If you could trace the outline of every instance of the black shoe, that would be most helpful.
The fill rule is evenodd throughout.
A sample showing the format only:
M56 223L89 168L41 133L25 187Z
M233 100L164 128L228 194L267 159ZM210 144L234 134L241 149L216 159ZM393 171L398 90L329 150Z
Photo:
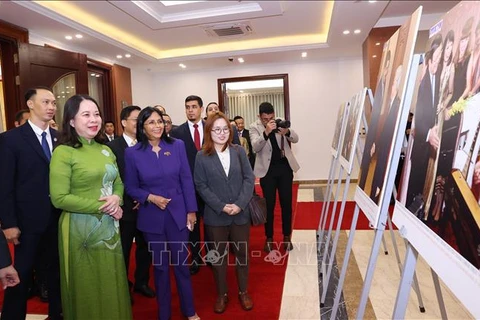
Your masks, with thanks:
M154 291L147 285L142 285L140 286L135 286L133 291L137 293L139 293L146 297L150 298L154 298L156 295Z
M48 301L48 292L47 288L45 284L41 284L40 286L39 284L39 297L41 301L47 303Z

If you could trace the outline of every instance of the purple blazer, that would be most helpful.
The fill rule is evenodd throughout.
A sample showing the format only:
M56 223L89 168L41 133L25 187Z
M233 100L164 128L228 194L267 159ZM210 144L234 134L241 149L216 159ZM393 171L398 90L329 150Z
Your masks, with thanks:
M164 229L165 214L171 214L174 219L179 230L186 228L187 213L197 211L197 206L194 185L183 141L174 139L173 143L169 144L162 140L160 144L161 149L157 157L149 144L145 149L139 144L125 150L125 185L126 191L132 198L140 203L137 221L137 228L143 232L162 234ZM146 202L149 194L159 195L171 199L165 210L162 210L154 204Z

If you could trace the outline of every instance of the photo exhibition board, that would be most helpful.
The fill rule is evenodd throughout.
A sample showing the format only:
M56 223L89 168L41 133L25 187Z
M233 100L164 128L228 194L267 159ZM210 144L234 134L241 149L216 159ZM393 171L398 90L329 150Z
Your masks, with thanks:
M338 111L336 124L331 148L332 156L336 159L338 158L339 148L341 148L344 138L346 120L348 116L350 106L349 101L341 104Z
M414 87L416 81L408 81L421 13L420 7L411 16L384 45L383 50L380 70L374 97L371 117L366 137L357 188L355 195L355 200L370 222L371 227L377 228L382 207L390 202L396 170L391 170L393 159L400 156L399 152L405 133L405 128L402 124L406 124L406 118L408 114L408 106L404 107L407 89Z
M363 88L360 92L353 96L350 102L350 106L348 115L345 126L345 131L344 138L340 155L340 162L344 169L346 169L347 173L350 174L353 168L355 153L363 114L366 96L367 88Z
M412 106L413 122L400 183L398 197L393 216L393 221L407 239L475 318L480 318L480 211L480 163L479 159L480 97L480 2L463 1L451 10L436 24L431 28L425 52L422 73L419 77Z

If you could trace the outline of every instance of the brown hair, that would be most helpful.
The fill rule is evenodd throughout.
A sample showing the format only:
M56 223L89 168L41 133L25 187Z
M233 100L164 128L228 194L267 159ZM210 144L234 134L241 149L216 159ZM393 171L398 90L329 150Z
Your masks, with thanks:
M215 154L216 152L213 141L211 136L214 124L216 120L220 119L224 119L229 129L229 137L226 143L222 149L223 152L233 141L233 133L231 125L229 120L222 111L217 113L212 114L208 117L205 123L204 139L204 143L202 148L205 154L209 156Z

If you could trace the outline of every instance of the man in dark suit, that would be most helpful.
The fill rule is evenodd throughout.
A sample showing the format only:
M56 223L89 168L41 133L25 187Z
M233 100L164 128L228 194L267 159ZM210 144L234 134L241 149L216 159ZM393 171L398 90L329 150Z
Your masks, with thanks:
M245 125L243 117L239 116L235 116L234 119L238 132L239 137L242 137L246 139L248 145L249 151L248 156L252 169L253 169L255 162L255 154L253 151L249 133L249 130L245 129Z
M135 257L136 261L135 280L133 290L147 297L151 298L155 298L155 292L148 286L149 278L149 272L151 261L151 256L148 250L148 246L143 236L143 233L137 229L137 205L125 191L123 198L124 205L122 206L123 216L120 221L120 233L124 258L128 276L130 255L133 239L135 239L136 244ZM125 149L136 144L136 134L137 118L142 108L136 106L128 106L123 108L120 115L121 123L123 130L123 135L107 144L115 154L120 175L124 182L125 177L125 162L124 157Z
M388 73L390 68L391 51L389 49L386 54L381 77L380 77L376 87L374 101L372 107L371 117L369 125L364 149L363 154L361 165L361 170L360 179L358 184L366 193L365 187L372 156L373 155L372 148L377 135L377 126L380 116L383 103L384 92Z
M17 272L12 265L12 263L9 248L4 234L0 231L0 280L4 289L8 287L12 287L16 285L20 282Z
M373 154L377 154L375 170L373 178L371 191L370 193L370 197L374 202L378 204L379 197L384 185L384 179L386 174L386 170L390 154L390 150L395 132L395 125L397 120L400 103L399 91L402 77L402 64L396 68L396 69L394 78L390 92L390 98L386 101L387 105L385 109L386 116L383 122L381 130L377 136L378 137L372 146Z
M203 109L203 100L198 96L192 95L185 98L185 109L187 118L186 122L171 131L170 135L175 138L180 139L184 142L186 150L189 165L193 176L194 172L196 154L201 148L203 144L204 130L204 121L202 121L201 117ZM190 267L190 272L192 275L198 273L200 266L203 262L200 251L201 249L199 223L196 223L189 235L189 239L192 258L192 263ZM197 216L197 222L203 215L204 203L200 196L196 193L198 207Z
M436 123L437 117L437 109L439 97L440 74L439 65L442 55L442 38L441 34L437 34L431 43L430 49L425 55L426 71L419 86L415 111L414 122L415 124L413 133L414 141L411 158L411 168L410 177L408 185L406 207L408 208L415 198L423 195L429 159L430 155L439 147L439 142L438 127Z
M26 315L27 289L26 285L31 275L33 266L39 252L43 252L48 258L49 264L47 278L49 309L49 319L61 319L61 309L58 246L58 220L60 212L52 206L49 194L49 165L52 149L57 139L55 130L49 128L49 122L54 117L56 110L55 96L49 88L37 87L26 91L25 98L27 105L30 110L30 118L28 122L21 126L6 132L0 135L0 190L0 219L3 231L7 240L15 245L15 258L14 265L19 275L20 285L6 289L2 310L1 319L24 319Z
M107 139L106 141L107 143L112 141L119 137L115 134L115 126L113 122L114 121L105 121L105 132L104 132Z

